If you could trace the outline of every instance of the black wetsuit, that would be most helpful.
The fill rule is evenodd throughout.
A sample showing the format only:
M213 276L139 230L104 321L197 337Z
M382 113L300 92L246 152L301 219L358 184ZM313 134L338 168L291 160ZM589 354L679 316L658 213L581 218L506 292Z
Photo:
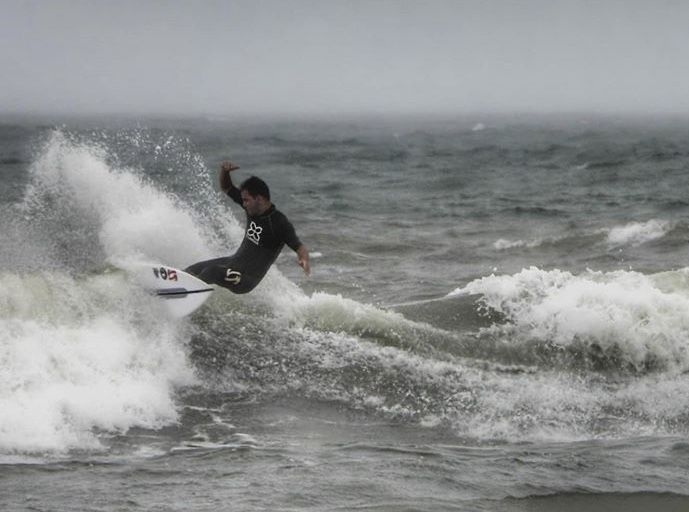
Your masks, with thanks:
M270 209L262 215L251 217L247 215L247 219L244 239L234 255L195 263L185 270L190 273L197 276L206 282L223 286L238 294L249 292L255 288L265 275L280 253L285 244L297 252L301 243L295 232L294 228L285 215L278 211L273 204ZM227 193L236 203L242 205L240 190L232 186Z

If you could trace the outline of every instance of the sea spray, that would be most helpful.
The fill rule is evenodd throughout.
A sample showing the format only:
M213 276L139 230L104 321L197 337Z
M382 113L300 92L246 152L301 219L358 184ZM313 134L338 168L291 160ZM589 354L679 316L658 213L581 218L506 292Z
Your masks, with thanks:
M131 169L114 169L108 165L105 150L96 143L74 142L60 131L55 131L45 145L42 152L30 167L32 180L24 200L23 211L42 227L44 241L57 248L57 253L74 265L74 255L90 255L87 264L98 265L98 260L138 254L164 259L170 264L183 265L197 260L211 252L200 228L188 208L170 195L159 190Z

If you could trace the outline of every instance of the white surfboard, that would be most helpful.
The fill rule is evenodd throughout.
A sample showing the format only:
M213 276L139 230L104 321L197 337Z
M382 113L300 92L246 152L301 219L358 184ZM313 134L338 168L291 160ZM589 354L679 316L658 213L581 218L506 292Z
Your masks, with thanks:
M153 293L163 301L166 308L172 316L179 318L190 314L201 306L210 296L214 288L210 285L190 274L170 266L153 263L128 263L122 266L135 280L139 285Z

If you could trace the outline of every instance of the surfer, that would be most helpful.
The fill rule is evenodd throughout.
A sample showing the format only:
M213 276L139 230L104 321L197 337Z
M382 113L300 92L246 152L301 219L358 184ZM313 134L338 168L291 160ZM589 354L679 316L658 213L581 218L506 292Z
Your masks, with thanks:
M263 180L254 176L247 179L238 188L233 184L230 173L240 168L233 163L225 160L221 165L219 173L219 182L221 190L237 203L245 210L247 218L244 239L234 255L195 263L187 268L186 272L197 276L205 282L220 285L238 294L247 293L254 289L263 278L280 253L286 244L297 253L297 262L308 277L310 272L309 253L296 234L295 229L285 215L278 210L271 202L269 188Z

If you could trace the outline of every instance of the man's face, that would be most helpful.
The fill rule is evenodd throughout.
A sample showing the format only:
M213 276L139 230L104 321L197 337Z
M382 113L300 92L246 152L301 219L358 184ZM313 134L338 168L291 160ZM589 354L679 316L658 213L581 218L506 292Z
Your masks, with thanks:
M241 191L242 204L244 208L249 216L256 216L262 214L265 208L265 199L261 196L252 197L245 189Z

